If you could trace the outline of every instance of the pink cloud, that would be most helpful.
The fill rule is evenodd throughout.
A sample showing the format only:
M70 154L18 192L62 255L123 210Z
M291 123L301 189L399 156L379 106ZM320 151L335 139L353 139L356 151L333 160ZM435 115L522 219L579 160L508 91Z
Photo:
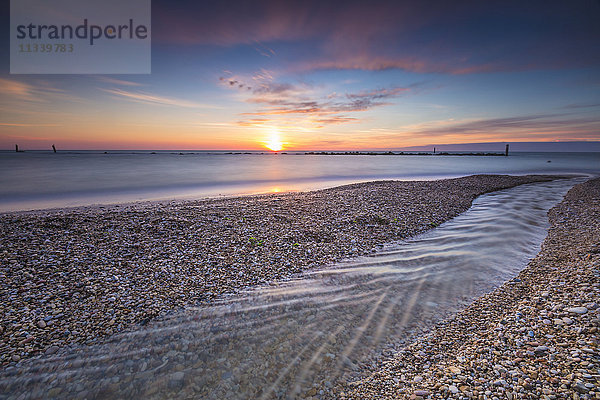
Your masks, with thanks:
M320 127L331 124L339 124L360 122L360 118L344 115L348 113L364 112L373 108L388 105L391 99L401 96L410 92L413 88L399 87L382 88L366 90L356 93L340 94L336 93L320 94L310 85L302 83L298 84L275 82L272 77L268 79L258 79L251 85L247 84L241 77L233 77L226 78L221 76L220 81L225 88L235 89L246 96L245 102L263 106L255 111L247 112L240 114L246 116L275 117L284 116L300 118ZM270 119L251 119L238 122L238 125L247 126L253 126L270 122Z

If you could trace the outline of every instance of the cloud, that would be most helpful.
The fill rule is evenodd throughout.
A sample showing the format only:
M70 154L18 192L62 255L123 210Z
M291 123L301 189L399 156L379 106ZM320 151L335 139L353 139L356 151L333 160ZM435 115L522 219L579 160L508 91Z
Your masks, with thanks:
M245 127L250 127L261 126L266 124L270 122L270 120L266 118L254 118L247 120L243 121L239 121L238 120L237 125Z
M593 108L600 107L600 103L573 103L575 104L570 104L563 107L561 108L566 109L576 109L589 108Z
M400 87L393 87L367 90L355 93L342 94L332 93L320 95L311 85L274 82L267 79L261 80L251 86L245 83L239 78L222 78L221 81L225 87L238 89L246 95L245 102L263 107L255 111L243 113L242 116L279 117L283 116L301 118L312 123L316 127L327 125L360 122L359 118L347 116L343 114L367 111L373 108L390 104L390 100L410 92L412 88ZM271 122L268 118L246 120L238 122L239 125L248 126Z
M12 98L12 100L17 100L29 102L44 102L52 100L61 99L75 100L75 98L67 94L62 90L54 87L43 81L36 81L32 83L25 83L20 81L9 79L4 79L0 78L0 92L7 96Z
M596 2L505 1L500 9L496 3L476 1L444 2L425 0L417 2L375 0L366 5L363 1L353 0L324 2L315 0L291 1L262 0L250 2L239 1L190 3L185 7L173 7L167 0L159 0L152 4L157 16L153 24L153 41L180 45L203 45L228 47L245 46L252 48L261 56L270 58L276 56L292 70L349 69L372 70L400 69L416 72L462 74L487 72L596 66L600 64L600 53L596 51L600 27L597 21L600 5Z
M571 114L535 114L531 115L476 120L468 122L451 123L448 126L424 130L419 134L447 134L478 135L493 132L509 132L514 130L523 131L528 131L532 133L549 130L553 131L563 127L569 127L574 128L579 126L600 125L600 118L593 118L569 117Z
M85 99L56 87L46 80L36 77L9 79L0 78L0 113L5 127L30 126L53 126L56 121L62 122L70 117L70 112L66 109L72 107L74 103L78 104L85 103ZM46 125L49 120L52 125ZM22 81L27 78L27 82ZM34 125L38 123L42 125Z
M290 69L295 72L304 72L322 70L357 70L380 71L397 69L420 73L444 73L456 75L502 71L508 68L501 63L492 63L473 65L469 66L466 61L451 63L445 60L437 60L424 58L374 54L373 50L361 54L356 53L339 55L331 58L319 58L311 59L296 63Z
M135 82L117 79L109 77L107 77L101 76L97 78L99 81L115 85L122 86L134 86L136 87L143 86L142 84Z
M392 88L386 88L360 92L353 94L347 94L345 98L349 99L349 103L340 105L338 109L340 111L362 111L367 110L373 107L390 104L389 102L384 102L383 99L389 99L398 97L412 90L411 88L405 87L394 87Z
M412 139L425 138L432 140L447 140L451 142L457 139L461 141L468 140L477 140L481 141L498 140L505 141L509 140L538 138L540 140L560 139L575 140L600 140L600 117L582 117L566 113L555 113L553 114L536 114L513 116L498 118L459 120L448 120L436 121L401 127L393 130L369 132L375 140L384 140L400 142L408 138Z
M0 91L6 95L12 96L17 98L30 101L35 99L35 91L32 86L21 82L5 79L0 79Z
M332 117L318 118L314 119L315 122L320 124L324 126L325 125L331 125L340 124L353 123L360 122L360 119L352 117L340 116L330 116Z
M62 125L56 124L42 124L22 123L0 123L0 126L15 127L53 127L60 126Z
M144 92L135 92L118 89L100 89L113 95L133 101L148 104L162 105L179 107L190 108L219 108L213 105L206 104L180 99L156 95Z
M368 54L351 54L339 56L331 59L324 58L308 60L297 64L294 68L299 71L328 70L361 70L380 71L392 69L398 69L421 73L438 72L452 72L452 69L442 65L428 62L423 60L404 58L395 58L388 56L380 56Z
M264 45L257 41L255 41L255 44L254 49L261 55L265 57L270 58L276 55L276 52L272 49Z

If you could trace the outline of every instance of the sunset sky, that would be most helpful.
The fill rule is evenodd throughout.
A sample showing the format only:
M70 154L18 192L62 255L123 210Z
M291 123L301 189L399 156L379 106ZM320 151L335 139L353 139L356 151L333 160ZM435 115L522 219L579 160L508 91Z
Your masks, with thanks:
M152 1L152 74L144 75L9 75L8 30L4 29L0 75L0 148L48 149L52 143L61 149L264 149L266 144L281 143L284 149L393 149L428 144L521 141L599 141L600 133L600 2L595 0L551 1L421 1L417 2L339 1L244 1L166 1ZM2 27L9 24L9 4L4 0L1 16Z

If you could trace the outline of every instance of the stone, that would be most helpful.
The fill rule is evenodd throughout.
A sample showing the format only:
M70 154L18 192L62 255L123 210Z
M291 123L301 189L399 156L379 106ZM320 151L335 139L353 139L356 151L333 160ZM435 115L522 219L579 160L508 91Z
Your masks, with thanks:
M574 385L573 389L578 392L584 394L589 392L591 390L583 384L584 383L578 382Z
M588 312L588 309L585 307L573 307L567 309L568 312L574 314L584 314Z
M534 350L535 353L541 353L546 352L550 349L546 346L540 345L542 346L537 346Z
M176 390L180 390L184 383L184 380L185 376L184 372L179 371L174 373L173 372L170 376L169 383L169 388Z
M453 366L449 366L451 367L448 367L448 370L453 374L459 374L461 373L461 369L457 367Z

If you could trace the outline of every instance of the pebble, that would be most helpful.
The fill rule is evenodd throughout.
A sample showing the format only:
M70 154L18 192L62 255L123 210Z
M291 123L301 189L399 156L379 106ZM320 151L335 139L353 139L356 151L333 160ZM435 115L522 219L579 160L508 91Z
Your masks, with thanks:
M580 393L587 393L591 390L590 389L586 387L583 383L579 382L577 382L574 387L575 391L576 391Z
M539 353L546 352L550 349L546 346L537 346L534 350L535 353Z
M584 314L588 312L588 309L585 307L570 307L572 308L568 308L567 310L569 313L578 314Z
M185 374L183 372L179 371L179 372L172 373L170 377L169 386L172 390L177 390L181 388L183 386Z
M461 373L461 369L457 367L453 366L449 366L451 367L448 367L448 369L451 373L455 374L459 374Z

